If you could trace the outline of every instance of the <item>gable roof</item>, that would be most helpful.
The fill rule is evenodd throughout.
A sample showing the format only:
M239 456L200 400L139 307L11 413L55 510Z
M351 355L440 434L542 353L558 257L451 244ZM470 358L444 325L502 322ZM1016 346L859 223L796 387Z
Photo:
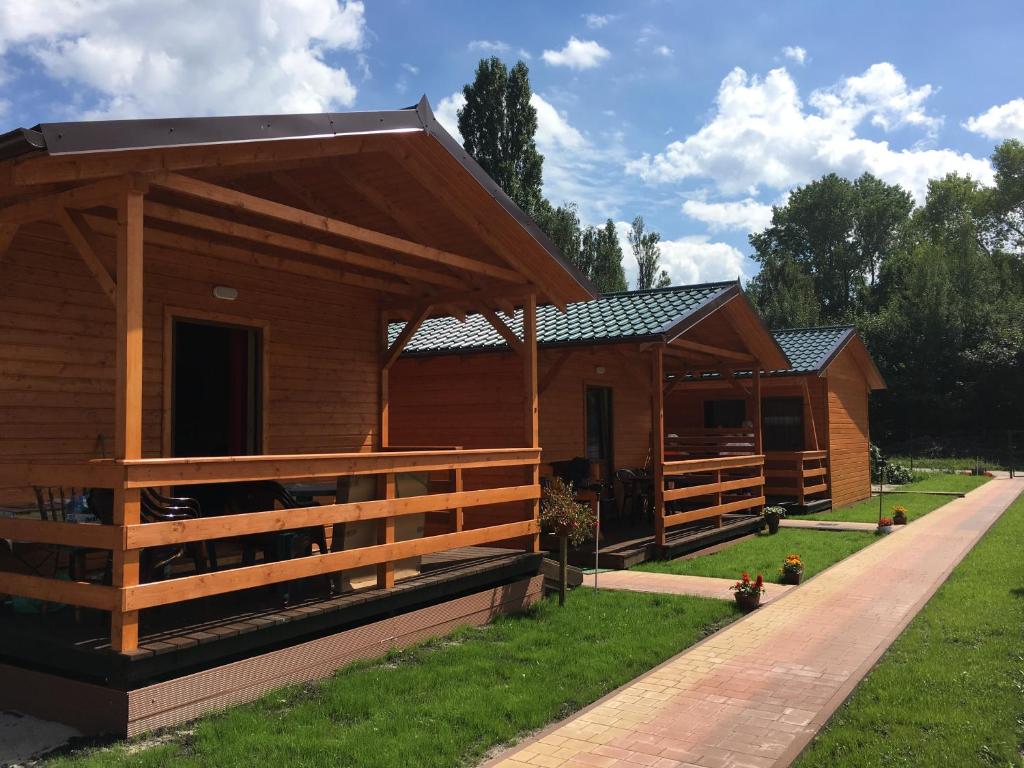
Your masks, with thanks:
M851 325L784 329L772 331L775 338L791 362L790 369L770 372L776 375L816 374L822 375L835 358L845 349L849 347L872 389L885 388L885 382L869 354L855 327Z
M520 227L513 234L513 242L505 244L510 255L514 253L551 301L560 304L595 297L598 290L558 249L527 214L523 212L450 134L440 125L424 95L417 104L405 109L361 112L115 120L42 123L30 128L18 128L0 135L0 166L27 160L46 163L69 157L94 156L100 158L155 152L165 155L184 152L199 158L206 149L233 145L267 143L275 147L296 142L313 147L319 142L336 140L356 142L363 137L381 138L401 152L410 138L420 137L438 159L437 184L451 184L452 174L467 173L476 185L475 193L483 206L495 204ZM494 229L499 211L482 209L474 214ZM74 177L74 182L87 181L87 177ZM187 167L201 168L201 161ZM508 235L510 228L494 235ZM155 170L168 170L158 163Z
M538 306L537 311L537 335L539 346L554 346L632 341L670 341L719 306L740 293L738 281L730 281L608 294L594 300L568 304L564 313L553 306ZM426 320L407 345L403 354L437 354L501 349L507 347L506 341L481 314L468 315L464 324L449 316ZM522 337L522 310L517 310L513 316L501 315L515 333ZM389 342L394 341L403 327L403 322L389 325Z

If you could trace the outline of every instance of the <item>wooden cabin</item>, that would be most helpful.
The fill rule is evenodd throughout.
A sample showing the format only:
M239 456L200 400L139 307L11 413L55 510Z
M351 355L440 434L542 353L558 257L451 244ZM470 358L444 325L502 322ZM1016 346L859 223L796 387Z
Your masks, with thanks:
M536 308L539 302L560 307L592 297L591 287L438 124L425 99L412 109L384 112L40 124L0 136L0 689L0 706L68 720L83 730L133 734L254 697L270 688L325 675L349 661L535 600L540 593ZM452 443L428 432L407 445L391 430L390 372L415 328L431 318L514 311L522 321L515 362L500 385L514 390L517 408L506 412L508 432L497 442ZM500 522L465 525L463 516L483 504L501 511ZM447 521L424 537L423 515ZM407 330L388 340L388 323L403 320Z
M551 306L538 309L540 432L543 461L548 468L576 459L588 460L595 484L602 489L602 529L607 539L607 564L615 568L692 545L693 528L722 530L737 521L747 531L763 505L760 430L750 425L737 448L727 456L693 461L666 436L670 422L667 397L675 378L712 372L726 376L755 365L769 369L787 367L787 360L735 281L606 295L594 301L570 304L564 313ZM520 314L495 318L472 314L464 324L448 318L429 319L419 328L394 367L390 381L392 433L396 440L415 443L431 438L468 447L516 444L515 415L522 410L521 389L514 380L522 350ZM503 511L483 506L465 512L466 526L504 524ZM642 501L649 517L638 525L635 499L624 498L644 483L654 491ZM397 338L402 326L395 324L391 336ZM754 377L755 392L761 377Z
M795 503L798 510L815 511L848 504L870 497L869 436L868 402L870 393L886 385L856 329L851 326L777 330L773 334L792 365L785 369L768 371L761 379L761 415L765 457L766 495L770 500ZM728 382L708 379L681 382L668 398L666 428L687 438L706 442L719 431L734 429L752 416L749 408L750 380L749 372ZM718 455L723 446L710 444L709 455Z

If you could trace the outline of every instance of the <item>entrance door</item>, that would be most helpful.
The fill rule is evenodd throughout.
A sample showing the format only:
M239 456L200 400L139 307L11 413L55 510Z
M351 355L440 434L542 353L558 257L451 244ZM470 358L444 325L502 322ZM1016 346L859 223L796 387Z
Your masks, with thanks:
M586 386L586 458L601 463L602 479L609 480L613 475L613 448L612 431L613 427L612 398L612 388L597 386Z
M262 336L261 329L195 321L174 319L172 331L172 455L176 457L242 455L261 453L261 356Z

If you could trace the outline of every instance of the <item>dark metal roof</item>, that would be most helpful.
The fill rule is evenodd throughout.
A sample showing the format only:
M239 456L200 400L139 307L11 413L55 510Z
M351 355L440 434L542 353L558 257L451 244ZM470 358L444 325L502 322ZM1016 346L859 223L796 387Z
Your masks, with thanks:
M504 210L520 224L540 247L554 257L584 291L592 296L599 294L596 287L567 260L530 217L517 206L437 120L427 99L424 95L415 106L399 110L340 113L88 121L40 124L31 129L20 128L0 135L0 161L35 152L45 152L51 155L165 148L185 146L290 139L319 138L366 133L423 131L437 140L454 159L461 164Z
M570 303L564 313L551 306L537 307L537 342L543 346L555 346L649 340L670 341L698 319L740 292L738 282L732 281L608 294L591 301ZM452 317L439 317L425 321L406 347L404 354L415 355L456 353L507 348L507 343L483 316L473 314L462 323ZM516 334L522 337L522 310L511 316L501 316ZM404 324L394 322L389 328L390 341L396 339Z
M825 370L851 337L857 332L853 325L838 326L785 329L776 330L772 332L791 363L791 367L779 373L801 374L806 373L819 373Z

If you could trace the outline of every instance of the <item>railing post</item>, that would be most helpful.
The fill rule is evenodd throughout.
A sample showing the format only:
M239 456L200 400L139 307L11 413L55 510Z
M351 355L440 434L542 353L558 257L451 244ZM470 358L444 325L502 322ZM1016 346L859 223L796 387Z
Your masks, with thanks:
M143 311L143 191L129 186L117 204L116 339L115 456L120 459L141 459L142 427ZM113 551L112 584L121 589L121 602L111 613L111 647L117 652L131 652L138 648L139 611L123 611L124 589L140 584L140 551L125 549L124 527L140 523L140 490L126 489L121 480L114 494L113 523L121 528L122 534L118 548Z
M394 561L388 561L377 565L377 588L393 588L395 583L395 566ZM380 520L378 524L378 544L390 544L395 542L395 518L393 515ZM383 497L390 500L396 498L396 474L388 473L383 476L382 482L383 488Z
M464 508L458 507L453 510L453 523L452 527L454 532L461 532L464 528ZM453 471L454 475L453 482L453 488L454 492L460 493L464 490L462 468L457 466Z
M665 547L667 543L665 528L665 519L666 513L664 496L665 492L664 467L665 454L664 441L664 405L662 388L664 377L662 348L658 346L651 350L651 413L652 417L651 440L651 453L654 506L653 515L655 526L655 542L658 547Z
M717 469L714 474L715 482L719 487L719 489L715 495L715 507L720 506L723 502L723 494L720 487L722 480L722 469ZM721 528L723 524L723 517L720 513L716 518L716 527Z
M523 389L524 393L525 445L534 448L539 448L539 413L536 302L536 296L532 293L524 300L523 311ZM539 525L540 515L540 499L528 503L530 517ZM533 464L528 474L532 486L540 483L539 464ZM540 533L533 535L529 551L540 552Z

